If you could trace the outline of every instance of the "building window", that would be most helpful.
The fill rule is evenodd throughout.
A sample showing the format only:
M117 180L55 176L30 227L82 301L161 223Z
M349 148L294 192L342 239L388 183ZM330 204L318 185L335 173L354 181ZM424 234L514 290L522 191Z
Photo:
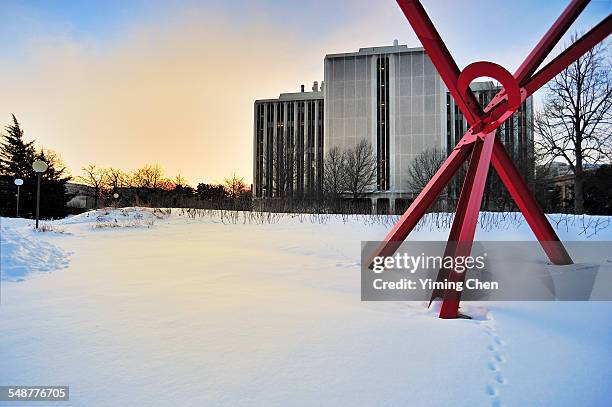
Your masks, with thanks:
M388 190L390 186L390 173L389 124L389 58L385 56L377 58L377 157L377 189L380 191Z
M324 110L324 103L322 99L318 103L318 119L317 123L318 129L317 159L316 161L317 165L317 186L318 192L322 192L323 178L323 173L324 169L323 166L324 144L324 128L323 124Z
M271 197L273 193L273 173L274 141L273 137L274 133L274 104L269 102L266 106L267 121L266 148L266 171L265 175L266 179L265 182L266 186L265 197Z
M314 191L314 178L315 162L314 158L315 154L315 101L308 101L307 104L308 109L307 132L306 157L305 155L306 163L306 172L307 192L311 195Z
M276 196L280 197L284 196L285 186L285 175L284 152L284 103L276 103L276 132L275 155L275 188Z
M459 142L462 137L464 133L464 120L462 112L461 112L456 103L454 103L455 121L455 145Z
M517 115L518 134L517 141L517 156L519 160L526 160L527 156L526 151L527 126L526 119L526 105L527 104L523 103L515 114Z
M293 192L293 184L295 169L295 161L294 157L295 143L294 135L295 117L294 118L295 110L295 105L293 102L289 102L287 106L287 119L285 132L286 136L286 157L285 161L286 165L286 169L285 173L286 179L286 191L287 195L291 196Z
M452 138L452 131L451 108L451 98L450 93L446 93L446 114L447 134L446 133L447 140L447 155L451 155L450 154L454 147L454 144Z
M305 123L305 102L300 100L297 104L297 137L296 144L297 142L296 153L296 188L299 195L303 194L304 190L304 145Z
M513 151L514 147L514 121L515 117L516 116L512 115L504 122L505 130L506 148L511 152Z
M256 159L255 172L256 170L255 179L256 188L255 195L257 197L262 197L263 185L264 161L264 105L260 104L256 104Z

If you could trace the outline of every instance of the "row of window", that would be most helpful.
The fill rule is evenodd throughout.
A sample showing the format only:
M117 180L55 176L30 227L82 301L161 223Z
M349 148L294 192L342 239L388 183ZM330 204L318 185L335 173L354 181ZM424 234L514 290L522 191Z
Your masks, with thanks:
M377 156L377 189L380 191L388 190L390 186L390 156L389 141L390 137L389 124L389 58L385 56L377 58L377 130L376 154Z
M317 103L313 100L308 101L260 103L256 104L256 143L255 172L254 176L255 184L255 197L280 197L293 195L314 194L322 186L323 156L323 118L324 108L322 99ZM315 134L317 138L315 144Z

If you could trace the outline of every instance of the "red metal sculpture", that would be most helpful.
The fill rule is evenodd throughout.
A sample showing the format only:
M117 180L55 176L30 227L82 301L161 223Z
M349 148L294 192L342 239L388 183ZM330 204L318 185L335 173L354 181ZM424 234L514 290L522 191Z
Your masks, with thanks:
M517 110L522 102L559 73L608 36L612 31L612 14L606 18L536 73L537 69L589 2L588 0L573 0L513 75L502 67L491 62L475 62L460 71L441 38L418 0L396 0L466 119L470 127L441 167L390 232L376 252L375 256L388 256L393 254L401 241L406 238L463 163L470 157L466 177L461 191L448 241L446 255L465 256L470 255L488 170L491 163L503 182L551 261L556 264L571 264L572 260L531 193L501 142L495 135L496 129ZM483 76L495 78L504 86L484 109L479 104L469 87L470 81ZM457 318L461 292L448 289L445 293L434 292L431 298L444 297L439 318ZM440 270L437 281L463 281L466 273L459 273L454 270Z

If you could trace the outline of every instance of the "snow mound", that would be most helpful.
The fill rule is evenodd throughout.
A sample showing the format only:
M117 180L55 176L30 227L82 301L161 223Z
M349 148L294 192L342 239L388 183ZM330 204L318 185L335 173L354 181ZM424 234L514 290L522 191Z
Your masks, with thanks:
M170 209L147 208L141 207L128 207L124 208L105 208L96 210L92 210L84 213L66 218L56 223L64 225L88 224L95 228L118 227L152 226L156 220L168 218L171 213Z
M31 229L10 227L2 224L0 235L0 244L1 248L0 253L0 279L3 281L23 281L26 276L31 273L44 272L48 272L68 267L69 262L68 257L68 253L52 244L38 238Z

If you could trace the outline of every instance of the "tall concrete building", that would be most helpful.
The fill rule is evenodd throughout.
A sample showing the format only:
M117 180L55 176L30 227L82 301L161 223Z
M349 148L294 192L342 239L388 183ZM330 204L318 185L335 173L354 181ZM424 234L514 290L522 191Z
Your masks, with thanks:
M413 197L408 185L407 165L413 158L427 148L437 148L446 150L445 125L445 88L431 61L422 48L409 48L403 44L383 47L362 48L357 52L326 55L324 68L326 109L325 114L325 147L353 148L360 139L369 140L375 152L378 164L374 192L370 196L376 204L394 209L395 199L408 199Z
M298 146L289 148L296 154L298 171L296 184L292 188L297 192L316 192L321 186L324 154L335 146L346 149L355 147L360 140L367 140L372 145L377 163L376 179L366 195L379 212L402 211L418 192L411 189L408 177L408 167L413 159L427 149L434 148L448 154L469 127L423 48L409 48L396 42L391 46L362 48L355 52L326 55L324 61L324 84L323 91L283 95L278 99L255 102L255 118L254 185L256 197L282 196L274 193L274 170L266 167L267 156L274 156L274 147L265 147L276 140L279 126L292 126L298 131L302 131L306 138L298 140ZM532 123L532 102L529 98L514 115L500 128L500 137L512 151L519 153L533 150ZM308 122L312 116L310 107L305 105L306 126L290 121L283 110L278 117L275 109L282 109L288 98L297 103L296 108L313 100L317 102L315 116L316 128L311 131ZM482 105L486 105L499 88L491 82L477 82L471 86ZM272 175L272 181L265 176L267 170Z
M254 117L254 142L253 197L258 198L287 197L302 197L315 195L321 190L323 171L324 137L323 119L324 111L323 94L315 81L311 92L305 92L302 84L300 93L282 93L278 99L255 100Z

